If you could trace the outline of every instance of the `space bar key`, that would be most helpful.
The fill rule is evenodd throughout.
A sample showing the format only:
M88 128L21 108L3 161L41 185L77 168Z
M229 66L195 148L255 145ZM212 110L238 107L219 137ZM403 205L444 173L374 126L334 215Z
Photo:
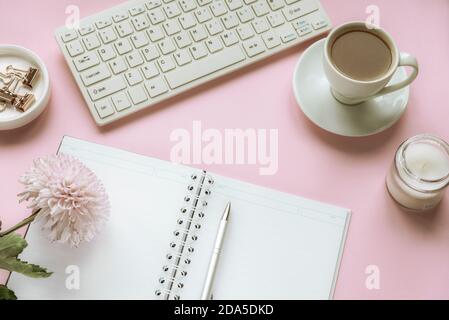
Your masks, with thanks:
M170 87L174 89L220 70L244 60L246 58L240 46L236 45L225 49L217 53L213 54L175 70L166 74L165 75Z

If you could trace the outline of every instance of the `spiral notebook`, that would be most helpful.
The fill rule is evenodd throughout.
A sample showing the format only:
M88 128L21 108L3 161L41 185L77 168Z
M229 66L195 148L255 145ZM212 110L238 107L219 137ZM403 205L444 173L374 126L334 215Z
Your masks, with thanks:
M58 151L75 156L85 163L102 181L110 198L111 216L103 231L91 242L75 249L59 244L50 243L40 232L38 224L32 224L26 235L29 246L22 255L22 259L44 266L55 273L48 279L30 279L14 272L7 283L21 299L199 299L201 294L220 219L227 202L232 202L231 217L214 283L213 293L214 299L327 299L332 298L350 218L349 210L260 187L192 168L154 159L65 136Z

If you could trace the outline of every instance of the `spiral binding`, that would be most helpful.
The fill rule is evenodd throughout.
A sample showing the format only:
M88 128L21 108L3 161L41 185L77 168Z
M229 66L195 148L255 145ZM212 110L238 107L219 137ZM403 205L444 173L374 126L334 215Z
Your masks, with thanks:
M192 256L195 251L195 242L199 239L199 235L201 228L201 220L205 217L207 204L206 198L211 194L211 188L214 182L212 178L204 171L199 175L194 173L191 177L191 183L187 188L188 193L184 198L184 205L180 210L180 215L176 222L176 228L173 232L173 239L168 246L169 251L165 257L165 263L162 267L162 274L157 281L159 286L155 293L156 297L167 300L171 299L176 300L181 299L181 291L184 287L184 281L189 272L189 267L192 262Z

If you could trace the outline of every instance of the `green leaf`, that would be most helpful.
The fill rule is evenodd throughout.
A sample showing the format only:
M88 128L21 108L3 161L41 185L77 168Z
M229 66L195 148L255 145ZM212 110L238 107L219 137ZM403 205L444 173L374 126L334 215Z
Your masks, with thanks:
M46 269L34 264L29 264L28 262L15 258L4 258L0 257L0 269L4 269L13 272L17 272L29 277L36 278L45 278L49 277L52 273L47 271Z
M49 277L52 273L47 271L46 269L34 264L30 264L17 258L17 257L23 250L27 245L27 241L20 236L16 234L10 234L0 238L0 269L4 269L13 272L17 272L29 277L36 278L44 278Z
M17 298L12 290L8 289L6 286L2 285L0 285L0 300L17 300Z
M27 243L25 239L20 236L16 234L12 233L13 234L5 235L7 236L0 237L0 257L17 257L23 250L23 249L27 247Z

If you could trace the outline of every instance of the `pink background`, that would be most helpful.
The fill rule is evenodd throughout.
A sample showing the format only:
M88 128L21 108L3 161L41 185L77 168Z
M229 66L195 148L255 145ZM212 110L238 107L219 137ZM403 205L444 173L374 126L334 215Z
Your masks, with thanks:
M80 6L82 16L87 16L122 2L122 0L68 0L14 1L0 0L1 12L20 12L20 20L27 23L16 23L14 15L2 15L0 22L0 42L25 46L39 54L47 64L52 82L53 94L48 110L33 123L23 128L8 132L0 132L0 215L5 228L25 217L28 213L24 205L18 205L16 194L22 191L17 179L31 164L33 158L54 153L64 134L168 160L172 144L169 140L170 133L177 128L192 130L193 120L201 120L204 128L232 128L279 129L279 172L272 176L259 176L257 166L219 165L207 168L217 173L295 194L351 208L354 212L342 264L335 297L339 299L368 299L449 298L449 196L434 213L421 216L404 213L392 202L385 190L384 179L395 150L402 140L413 135L426 132L433 133L449 141L449 104L447 96L449 80L449 2L445 0L368 0L321 0L335 25L351 20L365 20L367 5L377 5L380 9L381 26L392 34L401 50L416 55L420 65L420 74L411 87L411 95L407 112L393 128L375 136L361 139L344 138L327 133L316 127L301 113L294 99L291 87L292 69L309 42L274 58L202 87L151 110L147 110L104 129L95 125L88 111L53 37L54 29L64 24L66 6L72 4ZM380 290L368 290L365 286L365 270L368 265L377 265L380 269Z

